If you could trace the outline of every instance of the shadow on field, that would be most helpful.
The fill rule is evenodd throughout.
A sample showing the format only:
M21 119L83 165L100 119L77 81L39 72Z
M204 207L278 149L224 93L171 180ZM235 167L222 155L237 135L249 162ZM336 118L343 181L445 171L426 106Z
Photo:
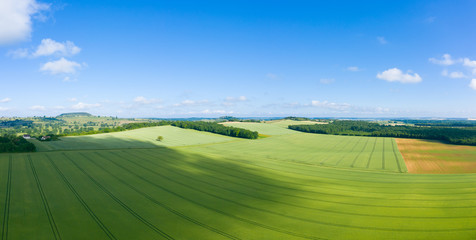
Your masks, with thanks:
M187 220L192 224L196 224L221 235L226 234L240 238L266 236L270 238L290 238L301 237L314 239L313 234L296 231L296 226L309 226L306 231L313 230L312 223L308 222L303 224L302 220L308 220L316 217L306 209L301 207L298 201L293 197L297 188L278 180L280 176L271 178L269 174L263 175L258 173L264 169L253 169L224 159L220 157L201 155L163 147L158 147L151 149L132 149L84 152L89 159L99 158L95 165L103 163L113 166L121 172L127 172L127 177L121 173L121 178L139 179L145 185L141 185L141 189L157 199L167 200L163 203L176 210ZM170 197L164 197L158 194L155 190L166 191Z
M154 148L158 147L159 141L156 145L153 142L114 136L110 135L98 138L97 135L93 135L89 136L81 136L63 137L56 141L40 141L36 140L32 141L36 146L39 152L47 151L70 150L76 150L99 149L119 149L142 148Z

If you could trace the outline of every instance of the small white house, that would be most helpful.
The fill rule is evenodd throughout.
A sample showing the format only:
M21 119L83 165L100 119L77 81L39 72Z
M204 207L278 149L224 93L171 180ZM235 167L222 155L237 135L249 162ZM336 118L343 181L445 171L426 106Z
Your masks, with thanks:
M29 134L25 134L24 136L23 134L23 138L26 139L31 139L31 136Z
M51 138L50 136L45 136L41 137L41 140L44 141Z

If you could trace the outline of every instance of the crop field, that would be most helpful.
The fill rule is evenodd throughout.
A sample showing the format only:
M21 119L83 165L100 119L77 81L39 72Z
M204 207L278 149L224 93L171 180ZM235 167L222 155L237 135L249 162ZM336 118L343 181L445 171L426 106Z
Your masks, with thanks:
M129 131L119 137L113 133L89 140L78 141L56 146L53 150L33 153L0 154L0 216L2 240L11 239L417 239L476 239L476 174L408 174L394 139L386 138L337 136L294 132L255 140L237 139L196 131L163 126ZM123 140L122 145L107 145L108 135ZM164 135L164 142L155 142L156 135ZM92 144L103 144L94 150ZM40 144L55 144L65 140Z
M258 131L261 134L275 136L273 135L278 135L291 134L296 133L295 131L288 129L289 125L312 124L318 124L318 122L306 121L279 120L281 121L271 121L264 123L242 122L226 122L222 125L237 127L247 129L254 131Z
M288 162L299 164L368 170L376 170L400 172L407 172L405 164L394 139L386 138L345 136L302 133L288 129L276 124L254 123L239 123L239 125L233 125L275 136L257 141L243 141L205 146L190 147L197 152L204 154L219 154L225 152L229 156L248 159L251 152L254 157L259 156L269 161Z
M476 207L475 175L420 175L377 172L367 172L272 162L257 157L253 160L208 156L166 148L147 149L65 151L25 154L0 154L1 177L2 235L4 239L64 239L342 239L475 239Z
M397 139L398 145L410 173L430 173L434 174L463 173L476 173L476 146L466 146L447 144L435 141L412 139Z
M194 131L196 130L185 129L169 126L161 126L157 127L154 127L138 129L127 131L92 135L64 137L57 141L50 141L44 142L34 141L39 151L63 150L84 149L100 149L123 148L154 148L160 146L178 146L213 143L228 141L235 141L238 139L225 136L204 132ZM165 138L161 141L156 140L159 135Z

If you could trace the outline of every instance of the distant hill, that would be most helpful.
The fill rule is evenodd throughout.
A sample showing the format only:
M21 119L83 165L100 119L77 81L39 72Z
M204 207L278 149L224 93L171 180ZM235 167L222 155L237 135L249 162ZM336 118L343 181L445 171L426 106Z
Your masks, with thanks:
M58 117L87 117L94 116L89 113L85 112L74 112L70 113L64 113L57 116Z

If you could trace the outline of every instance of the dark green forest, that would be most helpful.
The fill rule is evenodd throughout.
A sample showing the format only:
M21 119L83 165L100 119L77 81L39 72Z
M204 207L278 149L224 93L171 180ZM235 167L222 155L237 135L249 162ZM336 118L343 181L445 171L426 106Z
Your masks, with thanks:
M424 126L397 126L383 125L376 123L364 121L338 120L328 124L302 125L291 125L287 128L294 130L311 133L342 135L367 136L386 137L411 138L437 140L453 144L470 145L476 145L476 128L441 127L437 126L432 127Z
M401 122L407 124L412 124L416 126L431 126L436 127L434 126L445 127L476 127L476 121L472 120L393 120L391 121Z
M193 121L175 121L170 125L182 128L199 130L200 131L205 131L218 134L234 137L244 138L251 139L257 139L259 134L255 131L252 131L240 128L233 127L227 126L222 125L215 122Z
M36 151L36 149L35 145L29 142L22 137L18 137L9 135L2 135L4 136L0 136L0 153L13 152L32 152Z

